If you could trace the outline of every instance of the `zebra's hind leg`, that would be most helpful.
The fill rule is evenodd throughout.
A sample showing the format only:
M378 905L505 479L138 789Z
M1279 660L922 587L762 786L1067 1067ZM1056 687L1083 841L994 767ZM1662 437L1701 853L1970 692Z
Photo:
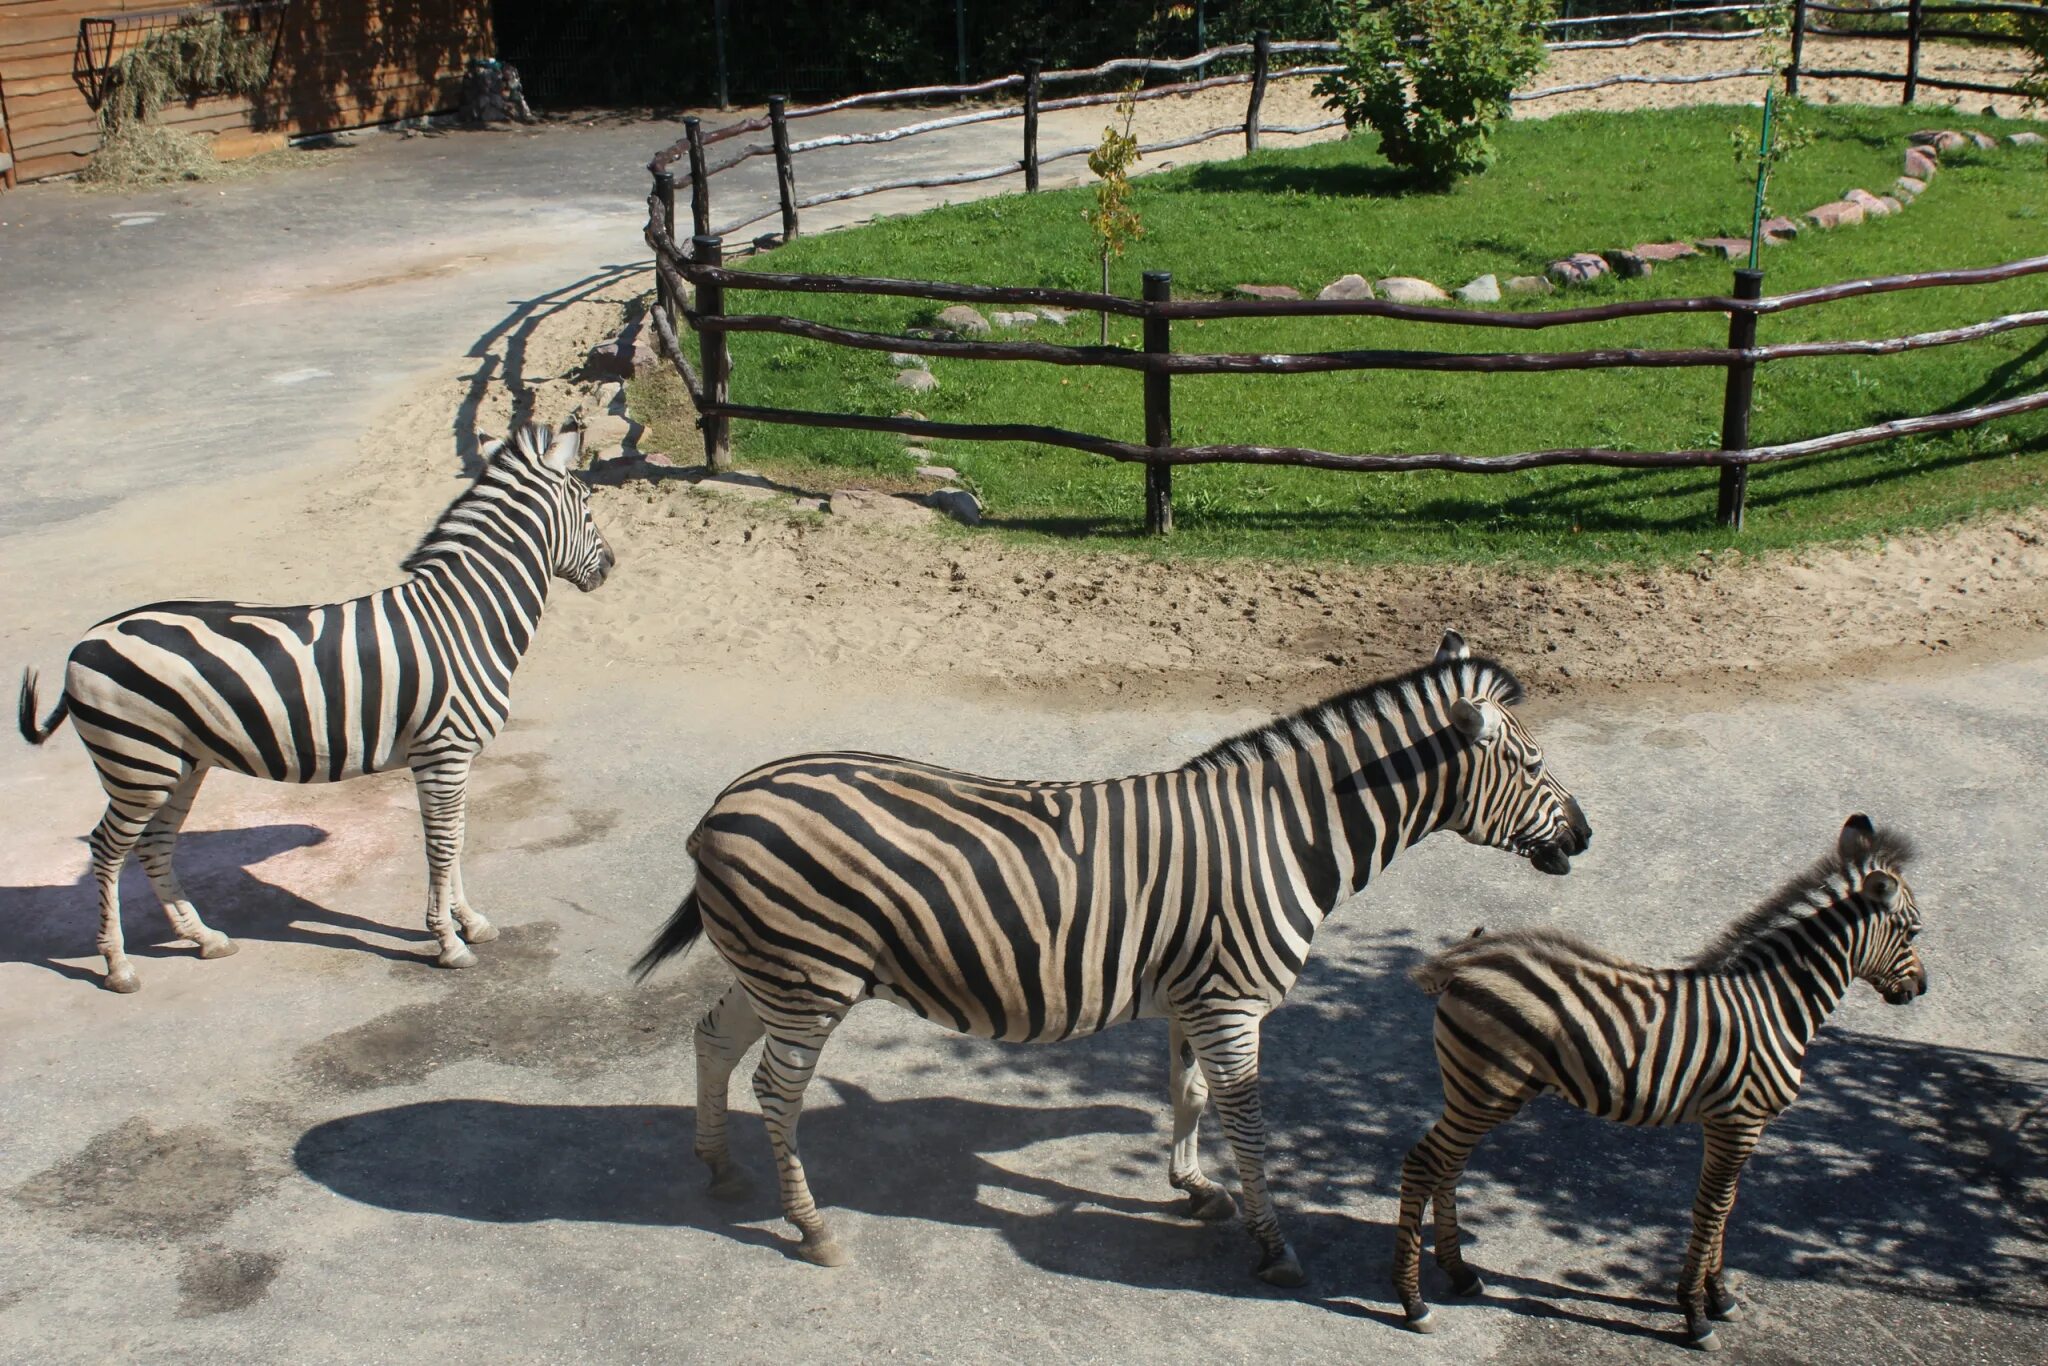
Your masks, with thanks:
M121 869L145 828L170 796L169 789L135 789L123 787L121 796L114 796L111 784L109 805L88 839L99 896L100 930L96 946L106 961L107 971L103 983L106 989L123 994L139 991L140 981L126 954L120 917L119 884Z
M173 856L176 842L208 769L200 765L185 776L147 824L137 842L136 853L176 933L195 944L202 959L216 959L234 954L238 947L230 937L207 926L184 892L176 875Z
M1423 1207L1434 1204L1436 1220L1436 1260L1450 1279L1455 1293L1464 1296L1478 1295L1485 1287L1482 1278L1463 1262L1455 1191L1473 1149L1486 1134L1515 1114L1525 1098L1499 1099L1480 1108L1460 1106L1455 1117L1449 1107L1404 1159L1393 1268L1393 1282L1409 1326L1419 1332L1434 1332L1432 1314L1421 1296L1419 1268Z
M429 874L426 926L438 943L437 965L447 968L469 968L479 961L457 932L453 911L458 898L458 866L465 833L466 787L472 756L459 752L416 755L412 761L424 831Z
M1715 1119L1705 1122L1705 1152L1693 1212L1693 1228L1678 1290L1679 1305L1686 1318L1686 1344L1706 1351L1720 1346L1713 1323L1715 1302L1733 1308L1720 1277L1727 1221L1734 1203L1740 1172L1761 1137L1765 1122L1751 1119Z
M459 855L451 873L454 898L452 912L460 933L465 942L472 945L491 942L499 937L499 930L467 902Z
M1199 1155L1199 1124L1208 1099L1208 1083L1191 1046L1177 1023L1172 1023L1169 1031L1170 1087L1174 1113L1174 1131L1169 1170L1170 1185L1189 1194L1188 1217L1211 1222L1235 1217L1237 1205L1228 1192L1202 1172Z
M736 982L698 1024L695 1033L697 1065L697 1096L695 1154L710 1168L712 1195L731 1199L746 1190L745 1173L731 1160L727 1130L730 1076L749 1047L761 1038L765 1029L744 990Z
M1284 1238L1269 1196L1265 1168L1266 1133L1259 1090L1259 1050L1261 1013L1244 1006L1225 1006L1191 1013L1180 1022L1206 1077L1238 1167L1246 1228L1262 1251L1254 1273L1269 1284L1290 1288L1302 1285L1306 1279L1296 1253Z
M849 1259L831 1235L813 1199L797 1148L797 1127L805 1090L814 1073L822 1046L839 1022L839 1014L810 1015L802 1024L780 1020L766 1024L767 1042L752 1081L776 1158L785 1217L802 1235L795 1255L814 1264L830 1267L844 1264Z

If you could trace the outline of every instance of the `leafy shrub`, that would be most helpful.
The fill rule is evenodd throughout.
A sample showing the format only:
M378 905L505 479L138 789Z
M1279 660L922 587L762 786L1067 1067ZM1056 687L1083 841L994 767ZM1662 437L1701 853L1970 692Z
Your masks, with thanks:
M1386 159L1441 184L1484 169L1492 157L1488 133L1508 111L1508 97L1518 84L1543 66L1546 56L1539 24L1551 14L1549 0L1393 0L1376 9L1365 0L1341 0L1338 11L1341 70L1321 78L1315 89L1328 107L1341 112L1350 130L1366 124L1378 132Z

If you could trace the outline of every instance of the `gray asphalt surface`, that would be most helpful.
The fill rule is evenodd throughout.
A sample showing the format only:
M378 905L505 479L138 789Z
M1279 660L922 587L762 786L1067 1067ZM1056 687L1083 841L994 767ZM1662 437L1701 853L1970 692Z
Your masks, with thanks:
M1031 1050L964 1041L881 1005L864 1006L833 1039L803 1127L806 1164L854 1264L836 1272L787 1256L764 1139L742 1084L735 1150L760 1179L753 1195L715 1203L690 1152L691 1027L724 984L723 968L705 952L642 988L623 971L686 887L683 838L714 791L748 764L818 746L874 747L1006 775L1082 776L1169 764L1259 717L1195 705L1166 712L888 692L886 680L792 679L747 670L616 679L542 633L520 677L518 720L479 766L467 873L478 902L507 932L469 973L432 969L421 929L417 819L405 778L323 789L215 778L181 850L186 883L237 957L201 963L187 949L140 947L144 991L119 999L96 988L91 895L80 841L101 807L89 767L68 734L42 750L0 744L0 1359L63 1360L1677 1360L1667 1288L1676 1272L1699 1146L1692 1132L1634 1133L1535 1104L1475 1157L1464 1200L1472 1257L1493 1286L1484 1301L1445 1303L1433 1339L1404 1332L1384 1294L1398 1162L1433 1114L1427 1003L1401 975L1418 956L1474 926L1564 925L1618 952L1672 962L1821 851L1853 809L1915 835L1932 992L1909 1008L1858 988L1812 1060L1808 1091L1751 1164L1729 1244L1751 1309L1723 1332L1729 1361L2036 1363L2048 1356L2048 644L2039 655L1896 681L1845 679L1762 701L1541 699L1525 710L1599 833L1570 879L1546 879L1492 851L1434 840L1332 920L1306 980L1267 1030L1267 1095L1282 1215L1312 1277L1296 1294L1249 1276L1253 1249L1238 1227L1190 1224L1165 1184L1164 1032L1134 1025L1095 1039ZM40 189L0 200L8 476L0 540L7 641L49 669L79 625L131 600L144 585L79 576L51 586L53 556L84 565L112 525L241 476L319 467L418 369L444 364L531 301L638 258L638 168L665 134L646 125L378 141L360 163L119 201ZM370 285L236 304L351 254L340 276ZM168 932L132 869L130 948ZM97 292L110 262L130 271L124 297ZM484 259L420 272L436 251Z

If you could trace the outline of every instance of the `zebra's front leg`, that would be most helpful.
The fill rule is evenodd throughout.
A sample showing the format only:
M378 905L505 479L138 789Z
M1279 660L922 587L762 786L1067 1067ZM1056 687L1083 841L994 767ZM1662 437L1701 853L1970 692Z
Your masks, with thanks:
M217 959L235 954L238 946L230 937L207 926L183 891L174 869L174 847L207 770L198 766L180 780L168 799L151 818L137 841L136 853L176 933L195 944L202 959Z
M731 1160L727 1130L730 1076L748 1048L762 1037L765 1028L741 986L735 983L697 1025L695 1032L697 1067L697 1095L695 1153L711 1170L710 1193L719 1198L732 1199L745 1190L744 1172Z
M795 1255L826 1268L842 1265L849 1259L831 1235L813 1199L797 1148L797 1128L805 1090L814 1072L822 1046L839 1021L837 1016L818 1016L808 1030L792 1033L785 1025L767 1028L768 1037L753 1083L778 1168L784 1214L802 1236Z
M1261 1014L1241 1007L1186 1019L1183 1027L1206 1077L1221 1121L1237 1162L1246 1228L1262 1251L1254 1273L1269 1284L1292 1288L1304 1283L1305 1277L1296 1254L1283 1237L1269 1194L1265 1169L1265 1133L1258 1074Z
M447 968L469 968L478 961L458 932L454 916L459 884L459 859L465 832L466 785L472 757L466 754L439 754L414 760L413 767L424 830L429 876L426 927L438 943L437 965Z
M1693 1211L1692 1232L1678 1290L1679 1305L1686 1318L1686 1342L1701 1350L1714 1350L1720 1346L1712 1320L1715 1308L1735 1308L1720 1280L1725 1230L1735 1199L1740 1172L1760 1138L1765 1122L1748 1119L1718 1119L1705 1122L1705 1154Z
M1209 1089L1204 1072L1198 1064L1193 1049L1177 1022L1169 1027L1170 1086L1174 1115L1174 1131L1169 1170L1170 1185L1189 1194L1188 1217L1206 1221L1220 1221L1237 1215L1237 1205L1228 1192L1202 1172L1199 1155L1199 1124L1208 1099Z

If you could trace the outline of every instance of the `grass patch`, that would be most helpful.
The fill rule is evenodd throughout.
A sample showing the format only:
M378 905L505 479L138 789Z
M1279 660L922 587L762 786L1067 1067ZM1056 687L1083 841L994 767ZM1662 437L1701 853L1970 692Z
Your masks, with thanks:
M1481 273L1530 274L1569 252L1746 231L1749 190L1730 163L1727 129L1747 112L1706 108L1565 116L1502 127L1494 169L1445 193L1419 193L1374 155L1370 137L1179 169L1134 183L1147 234L1112 271L1112 289L1136 296L1142 269L1172 269L1177 297L1221 296L1238 282L1290 283L1309 295L1342 273L1423 275L1451 287ZM2038 415L1951 437L1899 442L1752 472L1747 529L1738 538L1713 525L1715 471L1540 470L1501 475L1365 474L1228 466L1177 471L1174 552L1373 561L1450 559L1558 563L1671 561L1730 544L1756 549L1862 537L2039 501L2048 464L2048 420ZM1485 455L1543 447L1709 448L1717 444L1723 374L1706 369L1500 376L1404 373L1176 378L1173 411L1177 441L1288 444L1358 452L1452 450ZM1135 373L934 359L938 391L914 396L895 388L887 357L774 336L733 336L734 396L739 402L884 414L914 407L937 420L1042 422L1142 441L1141 381ZM1952 152L1931 191L1905 214L1768 250L1766 290L1778 292L1860 276L1985 265L2041 252L2048 243L2048 183L2038 151ZM805 240L755 259L754 267L1093 289L1085 189L989 199ZM1765 444L2018 394L2048 382L2048 333L2038 329L1909 356L1781 362L1760 372L1752 437ZM1145 550L1141 469L1073 452L1023 445L939 442L941 458L972 480L996 525L1036 537L1117 540ZM1174 326L1177 350L1269 352L1384 347L1462 350L1721 345L1726 321L1715 316L1637 320L1541 333L1496 333L1367 319L1223 321ZM1775 206L1793 213L1859 186L1889 192L1907 132L1933 124L1998 132L2021 126L1943 111L1818 106L1805 115L1817 137L1775 181ZM2048 278L2003 285L1882 295L1763 320L1760 341L1899 335L2048 305ZM739 461L827 479L834 470L907 471L895 437L736 423ZM890 332L923 324L937 307L920 301L729 292L729 306ZM1653 278L1574 290L1571 302L1726 292L1729 267L1704 260L1661 266ZM1096 340L1096 317L1019 334L1085 345ZM1137 346L1137 324L1112 318L1110 340Z

